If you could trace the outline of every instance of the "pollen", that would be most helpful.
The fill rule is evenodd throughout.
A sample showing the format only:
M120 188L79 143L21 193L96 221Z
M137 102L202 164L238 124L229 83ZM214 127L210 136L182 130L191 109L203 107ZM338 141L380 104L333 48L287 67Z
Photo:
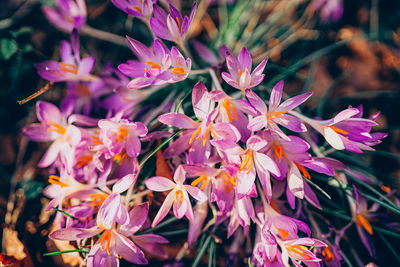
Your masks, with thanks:
M274 119L283 119L283 115L289 112L288 111L287 109L286 111L280 112L274 112L266 115L267 121L271 124L276 124L271 120Z
M51 184L59 185L61 188L66 187L70 186L69 185L69 184L64 183L60 181L60 177L55 175L50 175L48 181Z
M161 66L151 61L146 61L145 64L151 66L151 68L156 69L157 69L161 70Z
M208 178L207 176L200 176L191 183L192 186L196 186L200 183L202 182L202 185L200 187L201 190L203 190L207 182Z
M176 68L172 68L171 71L172 73L177 74L182 74L186 71L182 68L180 67L174 67Z
M307 247L306 247L302 245L291 245L287 247L288 249L289 250L299 255L304 258L308 259L312 258L310 256L306 254L308 251Z
M78 67L72 64L67 63L63 62L59 62L59 70L74 74L75 75L79 74L78 73Z
M100 242L100 248L102 251L107 250L107 254L110 255L110 251L111 235L111 231L109 230L105 230L103 234L101 236L99 240ZM107 244L104 244L105 243Z
M58 133L62 135L64 135L66 133L66 129L59 124L52 122L48 122L47 124L51 126L51 127L47 129L49 131L53 131Z
M114 161L118 161L119 166L121 166L123 162L127 155L126 151L124 152L122 152L114 156L112 160Z
M237 112L235 108L232 103L228 100L224 99L222 103L223 107L226 111L230 122L232 122L235 117L235 120L238 120L238 117ZM234 117L232 116L232 112L234 113Z
M92 202L91 206L94 207L101 206L101 205L108 196L104 194L90 194L87 196L91 198L90 202Z
M358 214L356 220L357 224L362 227L366 230L368 234L372 235L373 233L372 227L368 220L363 216L360 214Z

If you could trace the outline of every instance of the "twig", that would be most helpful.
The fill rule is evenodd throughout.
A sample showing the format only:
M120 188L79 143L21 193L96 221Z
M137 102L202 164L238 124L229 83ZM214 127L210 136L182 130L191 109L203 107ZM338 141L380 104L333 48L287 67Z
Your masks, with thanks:
M39 96L47 91L53 86L54 82L48 82L47 84L36 92L26 98L22 100L17 101L18 104L21 105L22 105Z

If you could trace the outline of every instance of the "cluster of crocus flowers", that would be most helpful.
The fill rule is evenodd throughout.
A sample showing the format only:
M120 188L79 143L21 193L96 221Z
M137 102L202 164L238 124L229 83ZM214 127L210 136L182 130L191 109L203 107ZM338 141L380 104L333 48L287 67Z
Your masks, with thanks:
M106 66L99 76L91 75L94 65L94 57L80 58L78 32L73 29L70 42L61 42L61 61L44 61L36 65L39 75L52 82L66 82L73 94L63 100L60 109L50 102L38 101L36 107L38 122L27 126L22 131L32 141L49 142L50 146L40 162L38 167L51 167L51 173L44 194L52 200L48 207L66 211L57 215L55 231L49 235L53 239L75 241L79 247L89 239L91 244L86 260L87 266L117 266L121 258L139 265L149 262L142 250L165 259L168 255L161 245L168 242L164 237L149 232L171 214L177 218L189 221L188 246L194 248L200 233L209 231L210 226L218 227L226 238L255 240L252 255L252 262L257 266L283 266L296 265L319 266L321 261L335 257L329 241L314 239L306 223L297 219L306 201L321 210L318 198L309 185L315 174L331 176L346 169L345 165L335 159L315 154L310 148L315 144L311 135L320 134L333 149L359 153L379 143L386 133L370 133L378 115L363 119L362 107L345 109L330 120L313 120L296 110L313 95L306 93L283 100L283 81L278 82L272 89L268 102L258 95L257 86L265 79L266 58L253 69L251 54L244 47L236 58L227 46L220 47L218 57L203 44L194 42L195 49L211 67L202 73L219 73L226 64L228 72L222 72L221 77L228 85L240 90L230 95L224 92L221 84L215 84L210 91L201 80L195 84L191 92L191 108L184 108L171 98L164 100L160 107L149 109L140 105L147 92L157 92L161 85L183 81L191 74L192 58L185 58L175 46L168 47L159 39L154 40L150 48L129 36L127 41L136 58L114 67ZM195 3L189 17L184 16L173 6L169 4L169 14L150 0L112 0L116 6L127 13L148 20L154 35L182 46L196 10ZM143 171L146 161L154 154L150 151L167 136L172 138L163 143L162 159L166 161L165 168L174 173L173 177L154 175L154 169L146 177ZM366 234L370 235L374 232L368 220L370 216L363 199L354 192L358 203L352 207L354 220L363 242L367 243ZM65 14L72 14L75 9L71 1L60 1ZM149 209L155 210L154 216L149 216Z

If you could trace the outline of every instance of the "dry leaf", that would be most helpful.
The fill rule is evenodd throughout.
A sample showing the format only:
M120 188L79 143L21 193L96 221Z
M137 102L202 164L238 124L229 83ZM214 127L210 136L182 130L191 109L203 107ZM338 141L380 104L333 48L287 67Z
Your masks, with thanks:
M4 234L3 239L4 239L6 243L6 248L5 246L6 253L8 256L12 256L18 260L22 260L27 256L25 252L24 251L24 246L22 242L18 239L18 232L9 228L5 228L4 230Z
M160 150L159 149L156 153L156 176L159 176L166 177L172 180L172 175L168 165L165 159L162 154L162 151Z

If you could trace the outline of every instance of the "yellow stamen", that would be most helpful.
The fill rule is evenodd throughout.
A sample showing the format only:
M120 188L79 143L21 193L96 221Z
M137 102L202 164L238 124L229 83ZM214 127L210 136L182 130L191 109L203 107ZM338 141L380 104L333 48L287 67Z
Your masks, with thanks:
M103 234L101 236L99 240L100 242L100 249L103 251L107 249L107 254L110 255L110 251L111 235L111 231L109 230L105 230ZM106 245L103 244L106 242Z
M237 112L232 103L229 101L225 99L224 99L222 104L227 113L228 117L230 122L232 122L233 118L231 111L232 110L234 114L235 118L235 120L238 120L238 117Z
M248 149L248 150L245 157L240 166L239 171L240 172L247 167L248 167L247 175L248 174L249 174L253 165L253 151L250 149Z
M286 111L280 112L274 112L270 114L268 114L266 115L267 121L271 124L276 124L271 120L274 119L283 119L283 115L289 112L288 111L287 109Z
M189 141L189 144L193 144L191 143L195 140L200 139L201 135L201 127L199 127L199 128L195 130L191 137ZM208 133L211 132L212 128L211 123L207 128L204 134L203 139L203 146L205 146L208 138Z
M201 181L202 183L202 185L200 187L201 190L203 190L205 186L208 179L208 177L206 176L200 176L191 183L192 186L197 186Z
M52 122L48 122L47 124L51 126L53 126L47 129L49 131L53 131L58 133L62 135L66 133L66 129L60 125L56 123Z
M305 253L308 251L307 247L306 247L302 245L291 245L287 247L289 250L307 259L310 259L311 257Z
M92 143L97 144L103 144L99 137L97 136L91 136L92 140L93 138Z
M390 187L383 185L382 184L381 189L382 191L386 193L389 193L391 191Z
M60 177L55 175L50 175L48 181L49 183L59 185L62 189L63 187L67 187L70 185L65 183L64 183L60 181Z
M179 67L174 67L176 68L172 68L171 71L172 73L177 74L181 74L185 72L185 70L183 68Z
M72 64L67 63L63 62L59 62L59 70L60 70L71 73L75 75L79 74L78 73L78 67Z
M128 134L128 132L127 128L123 127L121 127L117 133L117 142L121 142Z
M298 169L302 172L303 176L304 176L309 179L311 180L311 177L307 170L304 168L305 167L301 165L295 162L294 162Z
M75 166L76 168L80 168L86 165L90 162L92 161L93 157L92 155L84 155L79 157L78 156L77 162Z
M223 171L221 174L221 177L226 181L230 183L225 183L226 186L224 188L226 193L228 193L230 192L232 188L231 186L229 187L228 185L231 185L236 186L237 176L231 177L227 172Z
M277 157L278 157L279 161L280 162L281 162L282 156L282 155L287 158L288 158L286 154L284 152L282 146L278 144L274 144L274 152Z
M176 17L176 20L178 24L179 32L181 32L181 23L178 17Z
M150 68L156 69L160 69L161 71L161 66L155 63L150 61L146 61L145 63L146 65L150 65L152 67Z
M137 12L142 13L142 9L140 7L136 6L132 6L132 9L135 9Z
M88 195L91 199L90 202L92 202L92 207L96 207L101 206L101 205L105 200L108 196L104 194L90 194Z
M360 214L358 214L356 220L357 224L365 229L368 233L368 234L372 235L373 233L372 227L368 220L363 216Z
M288 231L281 229L277 227L276 227L282 237L282 240L285 240L288 236Z
M243 73L241 70L241 69L238 70L239 78Z
M330 128L336 132L336 133L346 135L350 134L348 132L334 126L327 126Z
M119 166L121 166L123 162L127 155L126 151L124 152L122 152L114 156L112 160L114 161L118 161Z
M322 251L322 255L327 262L328 260L328 262L333 260L335 259L333 254L329 247L324 247Z
M193 144L191 143L195 140L193 139L199 139L201 134L201 127L199 127L199 128L195 130L191 137L189 141L189 144ZM196 137L197 135L197 138Z
M182 200L184 200L184 196L182 190L178 189L180 190L178 190L175 192L174 201L176 202L178 201L178 197Z

